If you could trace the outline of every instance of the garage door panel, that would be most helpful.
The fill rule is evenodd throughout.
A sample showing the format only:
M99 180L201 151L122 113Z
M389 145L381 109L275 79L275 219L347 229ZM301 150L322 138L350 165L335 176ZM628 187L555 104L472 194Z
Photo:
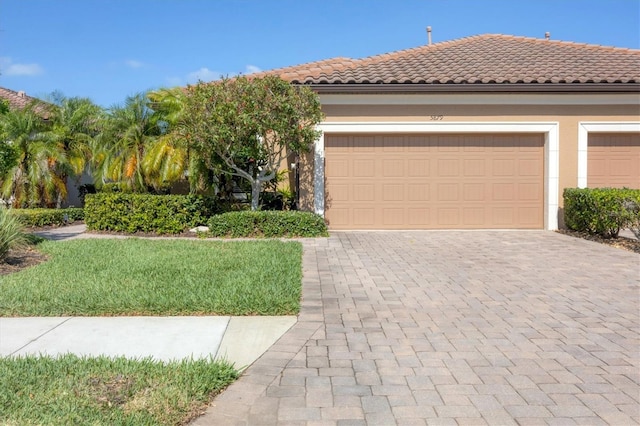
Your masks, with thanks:
M374 202L376 197L375 196L375 186L372 182L368 184L352 184L352 192L353 194L351 198L356 202Z
M347 227L352 226L352 221L350 217L350 209L345 207L344 208L338 207L331 207L331 215L330 224L332 228L339 229Z
M493 183L492 186L492 200L500 202L514 202L516 199L516 189L514 183Z
M404 138L400 136L383 136L381 139L383 152L392 153L403 152L407 149L404 143Z
M437 224L439 228L455 227L459 226L460 222L459 215L459 208L454 208L452 207L448 208L444 207L437 209Z
M468 228L475 228L481 226L486 222L485 213L485 209L480 207L464 207L463 210L463 225Z
M331 229L420 229L443 228L515 228L527 227L543 228L543 135L501 135L366 135L342 136L334 140L334 135L325 135L325 170L327 198L326 217ZM527 153L523 154L515 143L525 144ZM331 167L332 162L337 162L339 166ZM531 225L532 210L535 219Z
M518 176L540 176L540 171L542 167L541 161L534 159L519 159L518 162Z
M353 171L352 176L357 178L360 177L375 177L375 160L371 159L357 159L352 161L353 165Z
M460 201L460 197L458 191L459 184L455 183L443 183L437 185L438 189L437 201L441 202Z
M512 159L507 159L501 158L503 159L492 159L492 165L493 175L496 176L511 177L515 175L516 165L516 160Z
M416 206L414 207L409 207L407 210L407 222L410 226L415 227L419 227L426 223L431 223L430 208L426 206Z
M411 202L429 201L431 199L430 194L430 184L426 183L408 183L407 186L407 200ZM412 205L415 203L410 203L408 204Z
M627 158L627 159L610 159L611 171L611 175L618 177L623 177L632 173L633 165L633 160Z
M325 173L330 176L334 178L348 177L351 175L349 169L349 163L350 163L348 159L341 159L337 158L326 164L326 168Z
M587 152L587 183L589 187L621 187L640 188L640 133L629 133L609 134L589 133Z
M485 160L480 158L481 159L468 159L464 160L463 165L463 170L464 176L477 177L481 177L486 175L486 169Z
M383 159L382 162L382 175L384 178L405 176L406 171L405 163L404 159Z
M405 216L403 208L382 208L382 223L388 227L398 227L404 225L406 222Z
M483 202L486 200L485 185L484 183L464 183L463 186L463 200L466 202L470 202L479 201Z
M493 221L497 226L506 228L510 228L515 226L516 222L516 215L515 208L511 207L493 207L490 212Z
M382 184L382 202L388 202L397 201L401 202L405 200L406 196L404 192L405 185L401 184Z
M448 158L446 159L442 159L438 160L438 164L437 175L440 176L451 176L451 177L459 175L459 160L454 158Z
M407 152L429 152L435 150L434 144L424 144L424 137L420 136L406 136L405 141L407 148Z
M526 184L518 184L517 187L518 192L517 195L517 199L520 201L534 201L539 200L542 196L541 190L540 186L532 183Z
M338 202L348 202L351 198L349 194L350 191L348 183L341 184L335 183L332 185L331 196L331 200Z
M518 223L523 227L527 227L534 228L538 227L538 210L534 207L519 207L518 210Z
M378 147L381 145L380 138L372 138L368 136L355 136L350 140L344 143L350 144L350 153L362 153L375 152Z
M409 177L428 177L430 174L430 161L427 159L409 159L407 164L408 168L407 171Z
M375 225L375 206L371 205L373 206L353 208L353 224L359 227L363 226L368 227Z

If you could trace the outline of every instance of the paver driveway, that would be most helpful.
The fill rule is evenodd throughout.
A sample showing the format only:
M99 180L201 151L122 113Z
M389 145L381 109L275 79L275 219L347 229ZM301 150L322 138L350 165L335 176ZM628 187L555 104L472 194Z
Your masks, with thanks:
M636 424L640 422L639 301L640 255L547 231L489 232L336 232L328 239L305 240L303 306L298 323L236 382L215 401L197 425L299 425L548 424Z

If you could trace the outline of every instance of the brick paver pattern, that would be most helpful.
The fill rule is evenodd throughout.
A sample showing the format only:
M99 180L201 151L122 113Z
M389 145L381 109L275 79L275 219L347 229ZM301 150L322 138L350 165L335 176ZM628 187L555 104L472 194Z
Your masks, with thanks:
M195 421L196 425L419 425L433 424L514 425L542 424L617 425L640 424L640 291L640 255L549 231L523 231L425 232L334 232L330 238L304 240L303 303L298 323L221 395L215 399L205 415Z

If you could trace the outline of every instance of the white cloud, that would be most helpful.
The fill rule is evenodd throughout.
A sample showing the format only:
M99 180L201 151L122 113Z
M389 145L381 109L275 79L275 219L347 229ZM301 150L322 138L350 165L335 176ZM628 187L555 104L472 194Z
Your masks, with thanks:
M247 64L245 73L247 74L251 74L258 73L262 71L262 69L254 65L248 65Z
M34 63L28 64L14 63L10 57L0 57L0 74L7 76L34 76L39 75L44 73L43 68L39 65Z
M125 64L129 67L135 69L140 68L144 65L142 62L135 60L130 59L130 60L125 61Z
M221 73L214 71L210 70L205 67L199 68L199 70L191 72L187 74L186 79L188 83L195 83L199 81L203 81L206 82L218 79L221 77Z

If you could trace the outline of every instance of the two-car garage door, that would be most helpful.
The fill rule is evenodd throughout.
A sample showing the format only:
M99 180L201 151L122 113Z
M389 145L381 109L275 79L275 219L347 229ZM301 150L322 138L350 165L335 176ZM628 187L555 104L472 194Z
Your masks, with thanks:
M539 134L460 135L444 134L368 134L329 135L325 136L325 215L331 229L411 229L544 228L544 136Z

